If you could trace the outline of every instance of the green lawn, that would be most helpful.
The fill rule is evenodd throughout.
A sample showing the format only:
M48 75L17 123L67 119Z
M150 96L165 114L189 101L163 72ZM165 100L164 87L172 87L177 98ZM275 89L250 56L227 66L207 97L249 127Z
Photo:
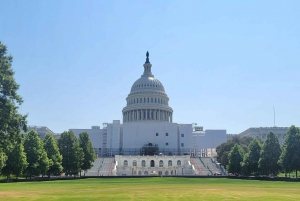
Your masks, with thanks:
M157 177L153 178L111 178L89 179L75 180L55 181L33 182L5 183L0 183L0 201L9 200L77 200L141 200L183 200L181 201L189 200L248 200L300 200L300 182L287 182L265 181L243 180L219 178L218 179L210 178L184 178Z

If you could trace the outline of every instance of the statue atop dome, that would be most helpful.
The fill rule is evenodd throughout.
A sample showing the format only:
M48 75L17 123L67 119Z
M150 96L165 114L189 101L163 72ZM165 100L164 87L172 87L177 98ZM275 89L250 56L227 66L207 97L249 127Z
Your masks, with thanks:
M147 59L146 57L146 62L144 63L150 63L149 60L149 52L147 51L146 55Z

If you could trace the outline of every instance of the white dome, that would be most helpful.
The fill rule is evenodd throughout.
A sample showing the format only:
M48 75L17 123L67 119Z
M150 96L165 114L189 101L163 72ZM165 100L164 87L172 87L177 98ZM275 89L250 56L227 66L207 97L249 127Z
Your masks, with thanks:
M142 77L135 81L131 88L131 92L130 93L138 92L148 90L154 91L165 92L164 87L161 82L157 79L153 77L143 77L142 75Z
M143 75L139 79L135 81L131 88L131 90L127 98L126 97L127 105L123 109L123 122L149 121L163 121L172 122L172 118L173 112L172 108L168 106L169 98L165 92L164 87L160 81L154 77L151 71L152 64L149 61L149 55L147 51L147 57L146 61L144 65L144 71Z

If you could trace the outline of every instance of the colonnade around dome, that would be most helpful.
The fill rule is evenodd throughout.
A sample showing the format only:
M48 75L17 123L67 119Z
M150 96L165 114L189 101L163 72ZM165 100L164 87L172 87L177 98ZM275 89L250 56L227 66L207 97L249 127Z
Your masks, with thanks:
M148 120L159 121L172 122L172 112L164 110L156 109L134 109L129 111L123 112L123 122L140 121Z

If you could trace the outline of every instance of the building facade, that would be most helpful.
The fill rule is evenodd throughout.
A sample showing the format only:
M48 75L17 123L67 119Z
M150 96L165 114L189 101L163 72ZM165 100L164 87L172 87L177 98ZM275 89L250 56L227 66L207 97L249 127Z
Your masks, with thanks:
M280 145L283 145L286 136L288 131L289 127L253 127L246 130L239 134L242 137L247 136L259 139L263 142L264 142L267 136L270 132L273 132L278 138Z
M226 141L226 130L208 130L199 132L193 128L193 124L179 124L173 122L173 110L169 104L169 98L162 83L152 74L152 65L149 60L149 53L147 52L146 57L146 61L143 66L144 71L140 78L135 81L126 99L126 106L122 109L123 119L123 123L119 120L115 120L111 123L104 123L102 129L99 127L92 127L92 129L71 129L78 138L80 132L85 132L89 133L92 142L96 153L100 156L127 155L142 155L146 153L152 155L156 155L160 154L167 155L187 155L202 156L208 152L202 149L214 149L220 144Z

